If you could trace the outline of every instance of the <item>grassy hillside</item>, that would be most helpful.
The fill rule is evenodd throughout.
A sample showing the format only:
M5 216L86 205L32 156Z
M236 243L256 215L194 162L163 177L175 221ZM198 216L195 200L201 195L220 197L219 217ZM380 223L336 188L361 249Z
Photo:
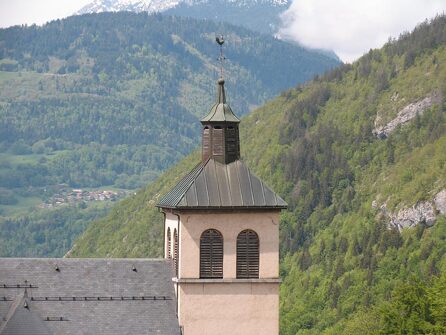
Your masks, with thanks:
M28 236L42 227L33 218L38 216L52 222L54 215L47 211L24 213L58 196L54 190L64 186L69 194L71 189L87 189L93 192L115 189L118 193L139 188L153 180L164 170L193 150L198 144L198 118L204 114L216 95L214 81L218 72L218 47L214 40L217 33L225 33L226 71L230 79L227 86L234 88L231 103L243 114L286 88L309 79L316 73L321 73L337 64L334 60L311 51L241 28L227 24L183 18L122 12L77 16L51 22L43 26L18 26L0 30L0 193L5 195L0 197L0 240L7 241L9 247L0 249L0 255L44 255L37 250L46 250L45 244L54 237L71 242L75 235L51 234L51 224L45 232L46 239L30 239L25 247L18 241L25 230ZM1 226L12 222L21 228L6 237ZM66 231L80 231L70 228L71 222L67 213ZM63 255L63 248L59 246L56 255ZM91 217L93 213L84 213L82 217ZM87 226L84 221L78 228Z
M389 225L390 219L378 207L384 204L391 213L413 205L420 201L432 200L433 196L446 187L446 107L444 102L446 74L446 17L442 16L387 44L380 50L373 50L351 65L345 65L307 84L285 92L244 118L241 124L242 155L248 166L287 200L291 208L281 216L281 334L444 334L446 330L446 274L446 218L438 213L436 224L431 227L421 222L413 228L398 230ZM179 175L184 175L199 159L197 153L182 161L155 182L115 207L109 216L92 224L73 249L72 256L146 257L160 256L162 241L161 227L162 217L153 206L161 194L174 185ZM404 108L429 96L437 97L434 103L410 121L399 126L386 137L378 137L373 131L397 117Z

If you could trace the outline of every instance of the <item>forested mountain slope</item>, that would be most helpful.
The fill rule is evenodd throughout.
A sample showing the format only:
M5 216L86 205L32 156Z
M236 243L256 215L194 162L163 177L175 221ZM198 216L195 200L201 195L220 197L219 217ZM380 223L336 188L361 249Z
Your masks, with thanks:
M241 142L242 154L248 166L288 201L290 208L281 217L281 334L444 334L446 330L446 217L446 107L444 103L446 75L446 17L442 16L417 27L414 31L386 44L381 50L373 50L351 65L345 65L306 84L285 92L243 119L241 125ZM153 206L162 195L200 159L197 153L186 158L136 195L117 204L106 218L93 223L72 250L72 256L144 257L161 255L162 239L162 216ZM229 97L234 92L228 88Z
M162 171L188 153L198 145L198 118L212 102L218 70L216 34L225 34L226 72L229 78L228 86L235 89L230 101L242 115L281 91L335 66L337 62L329 58L279 40L227 24L141 13L104 13L71 17L51 22L43 26L18 26L0 30L0 225L6 225L9 229L0 229L0 255L60 255L70 247L72 238L85 227L85 217L98 217L95 213L78 214L85 209L80 207L79 212L68 214L59 209L58 220L53 220L54 214L48 214L46 221L41 213L22 216L23 211L46 202L57 205L66 200L73 188L94 191L100 188L134 189L145 185ZM46 249L52 238L67 241L47 253L37 251ZM71 235L53 235L52 229L57 227ZM22 244L20 236L27 236L26 243ZM65 224L78 226L64 229ZM34 219L39 216L41 220L37 223Z
M229 85L237 84L231 103L244 115L251 107L259 104L286 88L309 79L316 73L320 73L336 64L330 59L272 38L229 25L189 19L130 13L104 13L92 15L77 16L52 22L42 27L14 27L0 30L0 69L10 71L1 73L1 106L0 141L9 145L17 143L38 147L43 150L56 146L81 156L78 144L92 152L100 152L106 161L111 155L118 166L99 164L99 171L86 175L74 170L84 170L83 159L73 159L73 155L63 156L63 160L72 160L73 165L63 166L62 159L53 159L54 167L39 175L43 180L52 174L67 174L59 180L75 185L90 186L113 184L122 175L146 174L146 178L161 170L196 146L198 137L196 119L212 101L213 82L216 77L218 49L213 41L217 33L226 33L227 75L231 78ZM32 148L15 148L21 153ZM57 141L56 145L46 142L49 138ZM126 166L129 156L133 164ZM127 145L119 150L118 145ZM103 146L99 151L95 145ZM122 155L121 150L130 151Z

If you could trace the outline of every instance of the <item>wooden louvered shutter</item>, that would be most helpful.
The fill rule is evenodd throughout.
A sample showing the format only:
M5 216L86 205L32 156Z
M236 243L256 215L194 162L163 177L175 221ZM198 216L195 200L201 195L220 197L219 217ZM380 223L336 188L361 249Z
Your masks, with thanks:
M210 130L207 126L203 129L202 142L202 152L203 160L205 160L211 156L211 145Z
M175 273L178 278L178 269L179 255L178 240L178 236L177 231L178 230L174 229L174 261Z
M215 155L220 156L224 154L224 145L223 140L224 142L223 129L219 126L215 126L213 130L213 138L212 143L213 141L213 155Z
M201 236L200 241L200 278L223 278L223 238L220 232L214 229L209 229L204 232Z
M227 152L230 155L236 155L237 151L237 143L236 134L237 136L236 130L234 126L228 126L226 129L226 137L225 135Z
M170 228L167 229L166 244L166 257L169 259L171 259L172 255L171 254L171 232Z
M238 235L237 240L237 278L259 278L259 240L258 236L254 231L250 230L244 230Z

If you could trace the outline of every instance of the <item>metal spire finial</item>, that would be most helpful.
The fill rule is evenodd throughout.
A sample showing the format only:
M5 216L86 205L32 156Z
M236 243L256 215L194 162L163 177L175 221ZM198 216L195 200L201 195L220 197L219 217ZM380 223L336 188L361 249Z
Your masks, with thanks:
M223 45L225 41L223 36L221 35L219 36L217 36L216 39L217 44L219 44L220 48L220 55L218 59L220 62L220 78L223 79L224 71L224 60L226 59L223 53Z

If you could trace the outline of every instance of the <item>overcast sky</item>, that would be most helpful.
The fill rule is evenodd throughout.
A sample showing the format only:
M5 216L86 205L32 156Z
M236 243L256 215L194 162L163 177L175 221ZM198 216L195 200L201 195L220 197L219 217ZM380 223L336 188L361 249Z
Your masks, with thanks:
M438 13L446 12L446 0L294 0L290 8L283 16L284 26L280 33L310 47L334 50L342 60L349 62L354 60L370 49L380 47L388 40L389 36L396 37L403 31L412 30L416 24L434 16ZM41 24L53 19L67 17L93 0L0 0L0 28L18 24Z
M92 2L92 0L0 0L0 27L6 27L19 24L42 24L50 20L65 17L72 14L88 3Z
M314 48L321 48L334 50L343 61L350 62L367 52L371 48L381 47L391 37L398 37L401 32L410 31L419 23L428 18L433 18L436 14L446 12L446 0L294 0L290 8L283 16L285 27L281 30L281 34L292 38L307 46Z

